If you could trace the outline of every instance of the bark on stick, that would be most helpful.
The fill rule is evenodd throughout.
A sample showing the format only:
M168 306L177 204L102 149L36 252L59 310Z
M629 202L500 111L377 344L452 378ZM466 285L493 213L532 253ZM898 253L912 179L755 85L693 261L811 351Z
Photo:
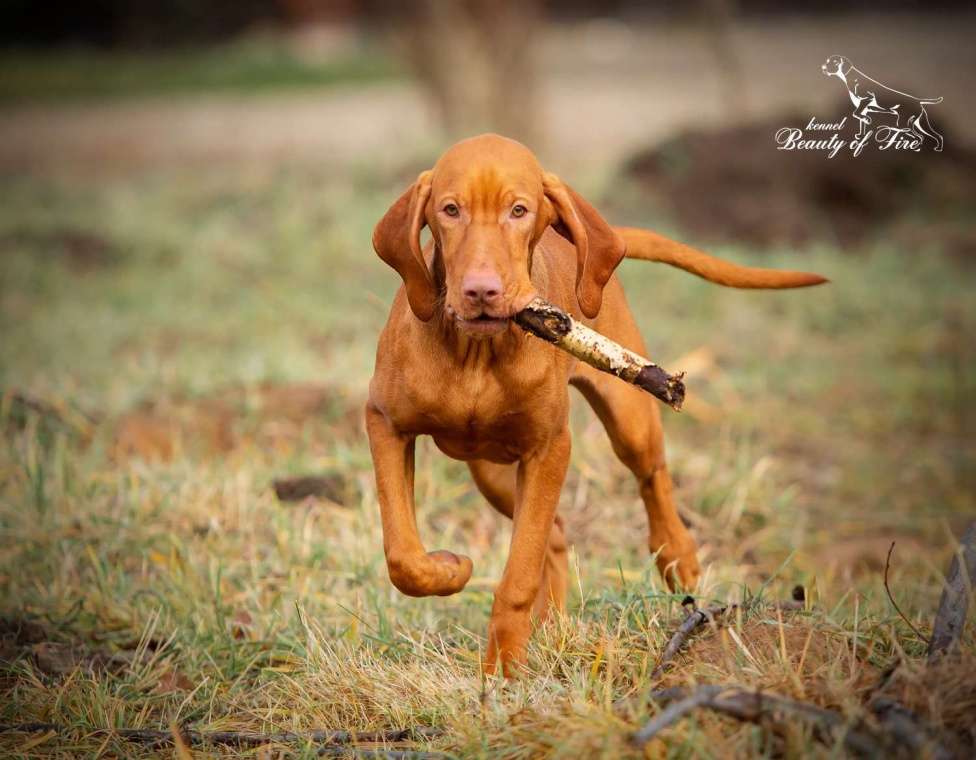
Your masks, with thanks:
M522 310L515 315L514 320L524 330L551 343L594 368L614 375L650 393L674 409L680 410L685 394L682 372L673 376L654 363L591 329L557 307L541 298L535 298Z

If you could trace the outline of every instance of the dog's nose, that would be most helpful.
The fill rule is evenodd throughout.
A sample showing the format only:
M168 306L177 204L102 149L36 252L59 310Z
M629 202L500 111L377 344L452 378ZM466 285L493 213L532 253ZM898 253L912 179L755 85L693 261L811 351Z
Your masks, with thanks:
M468 272L464 277L462 283L462 291L465 299L472 304L478 304L493 305L500 298L502 291L502 284L498 275L490 271Z

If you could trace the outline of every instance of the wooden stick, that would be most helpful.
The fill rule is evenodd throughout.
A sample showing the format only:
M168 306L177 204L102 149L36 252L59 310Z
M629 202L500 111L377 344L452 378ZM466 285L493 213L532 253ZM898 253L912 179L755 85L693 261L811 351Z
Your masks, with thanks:
M651 680L659 678L673 659L681 650L696 631L707 623L713 623L719 618L741 607L746 613L754 608L759 600L754 598L746 601L741 605L735 603L728 605L717 605L703 609L694 607L669 640L650 676ZM793 589L793 599L772 604L773 608L785 611L797 611L805 608L805 592L802 586L798 586ZM694 605L694 598L686 597L682 606Z
M535 298L522 310L515 315L514 320L522 329L551 343L594 368L614 375L652 394L675 410L680 410L685 394L682 372L673 376L654 363L591 329L554 305L540 298Z
M928 651L928 660L931 664L939 657L951 651L959 641L965 624L970 599L976 579L976 521L969 526L962 539L958 550L952 560L949 568L935 621Z
M855 726L841 713L806 703L732 684L728 685L704 685L692 691L673 689L652 693L651 698L657 701L672 701L667 707L632 736L631 741L636 747L642 747L659 733L698 708L707 708L742 721L757 722L765 720L780 724L788 715L813 723L823 736L842 731L845 746L857 752L875 756L884 745L883 741L867 731Z
M848 749L872 756L893 745L908 749L916 756L930 757L939 760L952 760L954 753L940 739L939 731L896 702L883 697L874 699L869 707L878 719L883 734L877 735L859 723L852 724L843 714L810 704L732 684L728 685L702 685L692 691L678 686L653 692L649 698L664 705L664 709L632 736L631 741L637 746L643 746L658 734L698 708L706 708L742 721L755 722L769 720L774 724L784 722L787 717L798 718L814 724L822 738L844 729L844 744Z
M650 676L653 681L659 678L673 659L685 645L693 633L699 628L723 614L728 610L728 605L720 605L702 609L694 609L684 620L668 642Z
M939 733L936 728L926 723L913 712L895 700L885 697L875 697L869 704L869 708L878 720L883 730L900 745L908 748L913 756L933 758L931 760L952 760L956 755L939 738Z
M413 727L381 731L313 730L306 732L286 732L267 734L231 731L204 732L182 729L179 737L189 746L212 745L251 748L269 744L306 742L320 745L319 754L347 754L354 747L358 756L391 758L395 757L440 759L448 757L442 753L409 750L363 749L354 746L359 743L396 743L437 737L442 733L438 729L425 727ZM173 745L174 741L173 733L164 729L97 729L90 733L101 735L113 734L126 741L157 746ZM0 733L34 733L46 731L67 732L69 727L48 723L26 723L11 725L0 725Z

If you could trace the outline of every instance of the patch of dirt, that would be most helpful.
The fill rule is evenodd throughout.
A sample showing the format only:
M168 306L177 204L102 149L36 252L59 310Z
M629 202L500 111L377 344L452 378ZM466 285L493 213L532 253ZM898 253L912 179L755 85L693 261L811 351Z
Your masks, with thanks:
M976 255L976 230L968 221L968 210L976 197L976 151L963 147L941 121L939 128L946 133L944 153L934 152L928 143L919 154L905 150L878 150L871 144L857 158L844 149L833 158L818 150L778 151L773 136L783 126L805 127L811 116L791 111L743 125L704 131L687 131L631 158L623 168L655 205L667 211L687 234L700 241L745 243L759 247L802 244L818 240L850 247L891 236L905 247L940 247L955 255ZM849 106L833 109L833 115L819 120L835 122L849 116L840 137L850 140L854 132ZM804 139L825 139L833 133L804 130Z
M718 673L731 669L729 663L747 661L765 672L785 672L784 663L808 685L820 681L825 683L840 678L848 679L851 675L852 655L848 637L803 613L783 611L781 627L774 611L752 615L738 627L734 622L715 631L703 633L693 640L679 659L699 667L712 668ZM855 678L847 684L855 690L866 689L878 682L878 671L867 662L866 652L858 652L853 664Z
M45 641L33 645L30 650L30 656L35 666L47 675L56 676L65 676L79 668L100 672L119 672L126 669L134 659L131 652L113 653L101 650L93 650L85 647L62 642Z
M211 455L229 452L234 447L237 440L232 410L220 400L185 402L148 402L117 420L112 452L117 461L135 458L151 461L169 462L186 450L202 451Z
M38 622L18 617L0 618L0 665L9 665L26 656L40 672L50 676L64 676L79 668L101 671L119 672L129 666L137 656L131 651L114 652L85 645L77 641L63 641L63 634L49 628Z
M896 540L896 548L892 556L892 568L912 557L924 556L932 552L932 547L927 545L917 537L905 534L880 536L863 534L851 536L839 536L812 551L816 559L815 565L827 576L836 573L839 580L849 585L865 576L879 577L883 575L886 561L892 540Z
M332 473L322 476L304 476L289 478L274 479L272 486L279 501L286 502L299 502L310 498L323 499L340 504L347 503L347 493L351 484L341 473Z
M47 638L47 633L43 626L38 623L20 618L6 618L0 618L0 665L5 665L14 662L25 649L42 642Z
M300 440L307 425L320 424L320 432L345 441L358 435L361 425L358 406L349 403L331 388L313 384L300 383L287 385L263 385L251 388L232 388L212 396L194 399L180 398L148 401L116 420L113 448L113 454L117 461L133 458L167 462L186 451L212 456L225 455L241 447L251 445L270 450L288 449Z
M81 274L109 267L118 263L120 258L119 252L108 238L86 229L68 227L60 229L43 231L24 230L12 232L0 237L0 251L24 249L63 261L73 272Z

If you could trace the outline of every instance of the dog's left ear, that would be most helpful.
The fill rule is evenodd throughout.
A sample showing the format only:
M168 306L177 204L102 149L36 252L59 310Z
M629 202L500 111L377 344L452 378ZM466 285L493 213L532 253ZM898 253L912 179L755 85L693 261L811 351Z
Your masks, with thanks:
M556 175L544 172L543 179L544 194L552 206L551 223L554 230L574 244L577 254L576 295L581 309L585 317L594 318L601 308L603 289L625 254L625 243L595 209L581 196L560 180Z

